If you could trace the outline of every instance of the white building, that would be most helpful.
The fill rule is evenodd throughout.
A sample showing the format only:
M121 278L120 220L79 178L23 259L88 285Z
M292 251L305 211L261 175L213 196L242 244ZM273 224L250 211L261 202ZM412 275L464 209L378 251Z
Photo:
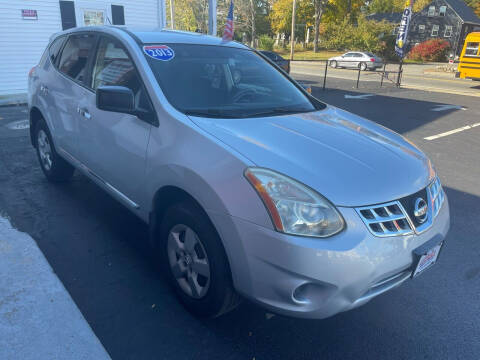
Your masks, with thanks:
M27 79L29 70L37 64L52 34L76 26L103 24L114 24L131 26L154 27L162 27L165 22L164 0L81 0L69 1L47 0L0 0L0 95L23 94L27 89Z

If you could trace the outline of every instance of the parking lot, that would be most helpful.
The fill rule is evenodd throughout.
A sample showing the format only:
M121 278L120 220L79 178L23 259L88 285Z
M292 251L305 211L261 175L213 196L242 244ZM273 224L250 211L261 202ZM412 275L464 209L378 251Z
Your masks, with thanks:
M159 273L147 243L147 227L114 200L83 176L77 174L71 183L59 185L48 183L42 174L28 136L26 106L0 107L0 214L9 217L15 226L33 237L99 339L113 359L409 359L478 359L480 355L480 186L480 104L477 97L390 87L379 88L375 82L363 82L358 90L350 79L329 79L326 91L321 91L322 77L302 74L298 72L294 77L312 86L314 95L324 101L370 119L407 137L425 151L435 164L450 202L451 214L451 229L438 264L421 276L357 309L321 321L301 320L272 315L252 304L245 302L236 310L218 319L198 320L185 311L176 299Z

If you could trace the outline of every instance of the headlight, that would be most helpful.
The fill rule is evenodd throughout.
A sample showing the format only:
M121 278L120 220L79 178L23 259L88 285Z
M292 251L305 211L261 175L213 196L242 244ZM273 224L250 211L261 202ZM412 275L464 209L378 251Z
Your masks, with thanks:
M277 231L289 234L316 237L326 237L331 236L341 231L345 225L342 217L336 209L327 199L308 187L288 177L267 169L259 168L248 168L245 172L246 177L258 193L265 205L272 219L274 225Z

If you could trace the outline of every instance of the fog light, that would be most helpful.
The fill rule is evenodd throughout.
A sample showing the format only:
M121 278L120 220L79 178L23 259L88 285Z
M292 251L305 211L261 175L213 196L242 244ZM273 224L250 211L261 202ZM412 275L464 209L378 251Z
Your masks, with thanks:
M307 282L300 285L293 290L292 297L293 301L299 304L317 304L319 305L326 301L330 296L336 289L336 287L330 284L326 283L309 283Z

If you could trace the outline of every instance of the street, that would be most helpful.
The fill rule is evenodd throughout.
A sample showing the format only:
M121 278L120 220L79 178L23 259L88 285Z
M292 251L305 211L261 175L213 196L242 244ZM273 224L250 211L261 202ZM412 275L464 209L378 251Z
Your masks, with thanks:
M462 79L456 79L453 72L447 72L437 69L434 64L407 64L403 64L403 73L401 83L404 88L430 91L435 92L448 93L457 95L480 96L480 82ZM325 62L294 61L291 65L292 73L303 76L307 75L316 77L320 76L321 80L320 84L323 84L323 76L325 72ZM354 69L333 68L329 66L327 69L327 86L335 86L338 79L349 80L353 87L357 84L358 70ZM373 71L364 71L360 73L360 83L370 83L371 86L379 87L383 68ZM397 79L397 75L399 68L399 64L388 64L386 67L386 76L384 79L384 87L393 86ZM448 66L443 63L442 67Z
M323 320L301 320L269 314L262 309L246 301L237 309L220 318L208 320L197 320L182 308L158 270L147 242L147 226L81 174L76 174L72 182L59 185L48 183L41 171L24 122L28 117L26 106L0 107L0 214L9 218L14 226L32 236L100 341L113 359L433 359L478 359L480 355L480 221L480 159L480 104L477 97L394 87L388 84L381 89L376 82L362 82L359 90L352 79L328 78L326 91L322 91L323 76L305 74L306 70L293 67L291 72L295 78L312 86L314 95L321 100L365 117L402 134L426 152L435 165L449 200L451 212L451 228L438 263L424 274L354 310Z

